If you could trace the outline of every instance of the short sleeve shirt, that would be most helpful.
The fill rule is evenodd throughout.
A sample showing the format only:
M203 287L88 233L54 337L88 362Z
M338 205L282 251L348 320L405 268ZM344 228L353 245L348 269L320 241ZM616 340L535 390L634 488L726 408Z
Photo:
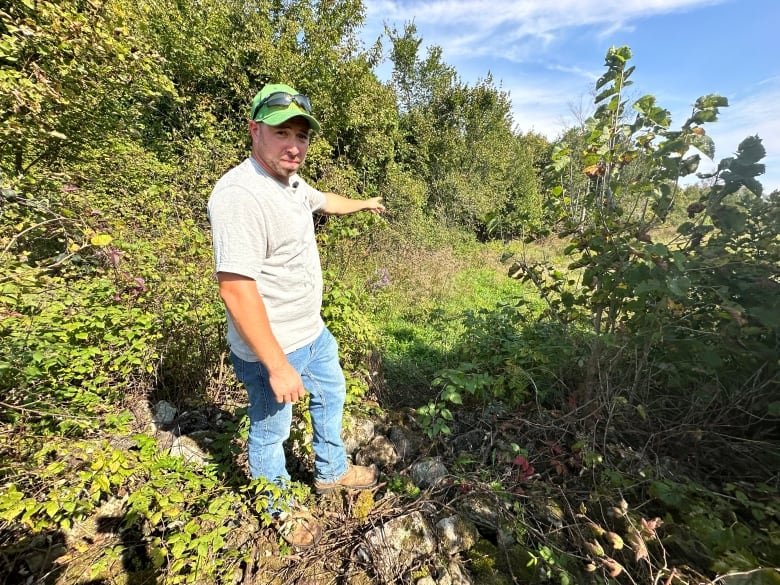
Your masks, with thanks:
M253 279L264 302L272 330L284 352L289 353L315 340L325 326L321 317L322 293L322 273L316 242L312 214L325 206L325 195L309 185L297 175L291 177L289 187L275 180L250 156L220 178L213 190L208 203L208 214L211 225L216 271L234 273ZM236 355L246 361L258 361L257 357L241 337L228 313L228 344Z

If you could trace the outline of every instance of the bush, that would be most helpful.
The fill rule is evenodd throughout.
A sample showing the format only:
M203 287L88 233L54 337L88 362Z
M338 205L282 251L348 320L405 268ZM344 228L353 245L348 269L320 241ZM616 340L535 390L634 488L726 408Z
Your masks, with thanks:
M27 421L63 431L75 428L89 429L100 423L93 415L109 409L111 400L134 388L148 388L154 378L158 354L156 344L161 335L159 319L136 305L140 288L117 287L111 279L70 280L61 276L53 276L28 267L18 266L15 271L3 273L4 281L0 288L0 308L6 314L0 325L0 335L4 340L0 356L0 387L10 407L5 416L17 422Z

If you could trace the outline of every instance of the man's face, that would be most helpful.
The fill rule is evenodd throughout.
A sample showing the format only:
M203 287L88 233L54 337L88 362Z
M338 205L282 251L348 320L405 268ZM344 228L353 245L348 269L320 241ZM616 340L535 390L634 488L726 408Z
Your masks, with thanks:
M295 117L277 126L269 126L265 124L253 121L249 121L252 140L252 153L255 159L276 179L286 184L291 176L295 174L304 161L309 146L310 134L308 123L304 118Z

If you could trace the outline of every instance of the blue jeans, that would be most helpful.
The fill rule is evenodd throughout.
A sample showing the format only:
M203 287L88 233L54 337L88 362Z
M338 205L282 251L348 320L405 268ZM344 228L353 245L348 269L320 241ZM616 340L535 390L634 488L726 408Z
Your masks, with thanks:
M342 419L346 390L345 379L339 363L337 342L328 329L324 328L316 340L306 346L287 354L287 359L301 376L304 386L310 395L309 409L313 428L313 448L315 456L315 481L333 482L347 472L347 456L341 437ZM246 362L231 352L231 359L238 379L244 384L248 391L250 428L248 442L248 454L250 471L253 478L263 477L282 485L290 479L286 466L283 444L289 437L292 418L292 403L277 403L270 387L267 369L259 362Z

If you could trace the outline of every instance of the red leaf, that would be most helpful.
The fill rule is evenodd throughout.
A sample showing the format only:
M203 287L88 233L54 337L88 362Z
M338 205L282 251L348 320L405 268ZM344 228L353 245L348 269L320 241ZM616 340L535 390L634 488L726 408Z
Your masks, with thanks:
M527 468L530 464L525 456L519 455L513 459L512 464L519 467L523 469Z

